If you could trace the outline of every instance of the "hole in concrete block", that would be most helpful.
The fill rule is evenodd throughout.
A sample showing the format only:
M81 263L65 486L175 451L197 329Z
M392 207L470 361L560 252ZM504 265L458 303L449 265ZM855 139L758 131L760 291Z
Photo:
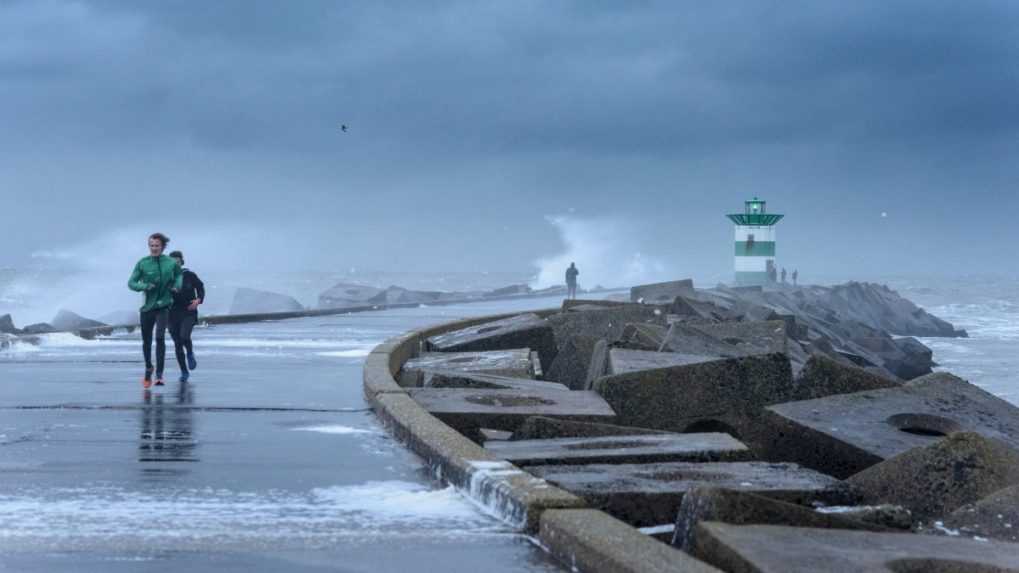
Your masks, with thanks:
M532 396L492 395L486 395L482 396L469 396L464 399L471 403L482 405L502 407L525 406L530 406L556 404L554 401Z
M891 416L886 420L889 424L901 431L912 434L926 436L944 436L962 429L957 422L944 417L927 414L902 413Z
M729 435L736 439L740 439L738 432L731 426L722 421L721 420L701 420L693 423L685 428L682 433L724 433Z
M495 331L499 330L502 328L499 326L488 326L490 327L485 327L481 328L476 331L476 334L484 334Z

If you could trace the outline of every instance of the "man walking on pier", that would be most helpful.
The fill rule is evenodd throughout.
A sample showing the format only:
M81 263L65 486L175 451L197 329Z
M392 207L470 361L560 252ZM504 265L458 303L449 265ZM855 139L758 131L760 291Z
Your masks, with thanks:
M568 298L572 300L576 298L577 284L577 276L579 275L579 271L576 267L574 262L571 262L570 266L566 271L565 275L568 292Z
M165 336L173 294L182 288L182 278L181 269L174 260L163 254L169 238L161 233L154 233L148 237L149 254L137 262L128 281L128 286L131 290L144 293L145 301L140 310L140 325L143 341L143 352L146 366L142 386L147 389L152 385L153 366L151 356L151 351L154 329L156 345L155 385L160 386L164 384L163 377L165 358Z

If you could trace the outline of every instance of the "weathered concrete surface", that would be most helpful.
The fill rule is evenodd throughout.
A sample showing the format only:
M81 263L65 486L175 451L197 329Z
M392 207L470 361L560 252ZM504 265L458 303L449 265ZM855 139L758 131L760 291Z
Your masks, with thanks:
M999 490L976 502L959 508L943 520L943 527L952 530L957 530L966 535L975 536L1012 542L1019 542L1019 484Z
M729 357L740 357L748 354L745 350L727 342L718 339L692 326L674 322L668 329L662 349L664 351L710 356Z
M539 416L530 416L513 434L513 440L545 439L637 435L661 435L670 433L659 430L629 426L622 426L610 424L572 421Z
M697 540L693 552L695 556L730 573L815 573L823 571L837 573L1011 573L1019 571L1019 552L1014 544L998 542L982 542L964 539L947 539L918 535L760 525L738 526L710 522L698 525Z
M636 464L678 461L739 461L748 459L749 451L747 447L727 434L715 433L697 434L672 434L526 440L486 443L485 448L495 455L519 466L548 464Z
M539 540L565 567L574 570L602 573L720 573L720 571L688 555L639 532L634 528L600 511L587 509L570 510L549 510L542 513L539 536Z
M855 498L844 484L828 476L790 464L778 464L759 462L712 462L700 463L673 462L660 464L584 465L558 465L530 466L526 470L582 498L592 507L601 509L629 523L640 526L648 526L674 522L681 501L687 491L700 486L715 486L751 492L796 503L806 504L816 501L839 504Z
M664 324L665 316L660 308L636 304L628 304L612 307L583 309L575 308L569 312L553 315L547 319L554 331L556 343L561 347L574 336L580 335L614 341L619 338L626 326L632 323L645 323Z
M599 339L592 337L579 335L571 338L562 344L549 369L545 374L545 379L559 382L566 385L573 390L583 390L588 389L589 382L588 378L594 348Z
M766 432L762 432L760 448L766 458L788 460L843 478L910 449L930 444L941 435L957 431L972 431L1019 448L1019 408L951 375L938 373L912 381L901 387L867 391L774 405L765 409Z
M840 394L845 394L877 389L901 387L901 383L872 373L860 368L844 365L828 357L821 355L816 355L810 357L796 382L798 387L797 397L805 400Z
M639 371L687 365L720 360L721 356L709 356L693 354L686 354L675 352L662 352L642 350L634 350L622 348L610 348L607 375L613 375L630 373Z
M614 422L615 415L610 406L595 392L547 390L510 390L434 388L409 389L408 394L430 413L456 429L471 435L478 427L514 431L530 416L545 416L583 421Z
M913 526L913 516L909 510L899 505L887 504L878 505L838 506L824 506L816 508L817 513L833 514L868 523L885 528L899 530L910 530Z
M528 347L508 350L473 352L426 352L415 358L411 358L404 363L398 378L400 385L406 387L422 387L431 371L456 371L481 373L519 378L534 378L533 365Z
M267 291L242 287L236 290L230 308L230 314L246 314L301 311L305 308L295 299L288 295ZM75 330L79 328L88 328L84 326L70 328L65 328L54 323L60 330Z
M608 373L610 348L606 339L599 339L593 347L590 365L585 382L584 390L592 390L596 381L600 378Z
M695 431L691 427L700 422L719 421L744 433L740 428L766 405L784 401L793 395L792 375L788 359L783 354L770 354L729 359L607 376L596 380L595 388L613 408L619 417L619 423L672 431Z
M611 300L589 299L566 299L562 301L561 309L564 313L576 307L584 306L585 307L611 307L624 306L628 304L628 302Z
M693 294L694 288L692 279L683 279L683 280L646 284L632 287L630 293L630 298L632 302L654 303L658 302L671 303L677 296Z
M755 354L778 353L788 352L788 342L786 321L778 320L766 320L749 322L726 322L715 324L709 324L693 325L692 327L712 337L732 345L742 350L745 355Z
M556 342L552 328L544 319L535 314L527 313L429 337L427 343L429 349L442 352L488 351L515 349L525 347L538 352L541 360L542 369L546 371L550 368L557 352Z
M661 351L668 331L668 327L663 325L646 323L640 323L636 324L629 324L625 326L618 340L614 342L613 346L617 348L622 348L634 350Z
M847 480L861 495L864 502L873 504L892 503L907 507L918 519L927 519L948 514L965 504L977 502L983 497L1003 488L1019 483L1019 452L1001 442L970 432L958 432L950 435L927 446L906 451L852 476Z
M524 390L548 390L569 391L568 387L560 383L537 380L526 378L520 378L480 373L456 371L429 370L423 382L424 387L435 388L513 389Z
M680 549L688 550L693 547L697 523L710 521L738 525L759 524L874 531L887 531L884 527L853 519L841 514L830 514L820 513L806 507L743 491L713 487L698 487L687 492L682 501L677 516L672 545Z

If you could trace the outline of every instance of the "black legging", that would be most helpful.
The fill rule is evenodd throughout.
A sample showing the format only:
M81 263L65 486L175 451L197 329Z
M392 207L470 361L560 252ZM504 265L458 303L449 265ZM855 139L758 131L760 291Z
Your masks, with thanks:
M191 335L193 329L197 321L197 315L194 313L185 313L171 312L169 319L169 328L171 336L174 342L176 359L180 368L181 372L188 372L185 356L185 350L188 356L193 354L193 349Z
M161 377L164 371L165 355L165 332L167 327L169 312L168 308L163 308L140 312L140 325L142 332L144 357L147 371L152 371L151 349L153 336L153 328L155 328L156 352L156 377Z

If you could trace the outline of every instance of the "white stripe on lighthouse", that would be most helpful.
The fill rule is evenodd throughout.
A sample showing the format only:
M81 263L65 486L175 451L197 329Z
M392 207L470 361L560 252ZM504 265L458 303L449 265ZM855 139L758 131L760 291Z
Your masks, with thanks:
M767 261L772 260L772 257L735 256L734 270L737 272L766 272L767 268Z

